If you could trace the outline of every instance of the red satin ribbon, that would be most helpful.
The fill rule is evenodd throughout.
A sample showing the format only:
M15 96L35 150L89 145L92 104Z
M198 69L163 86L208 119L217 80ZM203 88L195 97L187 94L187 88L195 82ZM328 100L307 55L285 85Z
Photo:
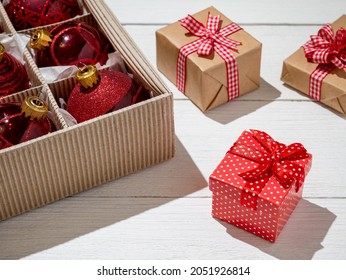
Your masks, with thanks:
M206 27L200 22L190 15L181 20L180 21L181 25L189 31L193 35L200 38L190 43L185 45L179 49L177 64L176 85L181 92L185 93L186 79L186 62L188 55L189 55L197 51L198 56L207 56L212 54L213 50L225 61L227 74L227 79L228 101L239 96L239 80L237 63L235 57L230 52L230 50L237 51L237 46L242 43L225 37L242 29L235 23L230 24L221 29L220 28L220 15L212 16L208 13L207 23Z
M342 69L346 69L346 30L343 28L338 29L335 35L331 25L327 24L319 30L317 35L310 36L310 41L303 45L304 52L308 62L316 63L319 64L315 70L310 74L309 95L320 102L321 96L321 89L323 80L334 68Z
M247 146L240 144L237 141L228 152L244 158L259 164L256 168L246 172L237 174L247 182L242 192L241 199L241 203L246 206L255 210L257 209L257 204L258 196L266 185L270 177L274 175L283 187L288 189L294 186L297 192L302 185L305 179L305 169L294 161L308 157L308 153L302 144L296 143L287 146L274 140L271 136L264 132L256 130L251 130L253 138L263 149L256 149L252 146Z

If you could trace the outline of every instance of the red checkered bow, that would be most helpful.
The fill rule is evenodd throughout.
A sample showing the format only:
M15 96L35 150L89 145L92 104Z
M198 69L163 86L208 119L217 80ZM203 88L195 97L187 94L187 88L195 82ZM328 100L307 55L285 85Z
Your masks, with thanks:
M206 27L200 22L190 15L181 20L180 21L181 25L189 31L193 35L199 37L199 39L187 44L180 48L177 63L177 69L176 84L179 90L185 93L186 67L186 60L188 55L197 51L198 55L205 56L212 54L213 50L225 61L227 73L227 78L228 100L234 99L239 96L239 85L238 68L236 60L229 50L237 51L237 46L242 43L225 37L242 29L235 23L233 23L228 25L221 29L220 28L220 15L212 16L208 13L207 25Z
M312 35L310 41L303 45L304 52L307 59L310 62L319 64L315 70L310 74L309 95L320 102L321 96L321 89L323 80L335 67L339 69L346 69L346 30L343 28L338 29L335 35L331 25L328 24L319 30L318 35Z
M241 199L241 203L246 206L255 210L257 209L257 199L262 190L265 186L273 174L283 187L289 190L293 185L298 192L305 179L305 169L294 161L308 157L307 151L301 143L295 143L287 146L274 140L271 136L264 132L256 130L251 130L253 139L260 145L260 149L256 148L252 145L244 145L236 143L232 146L229 152L236 155L254 162L258 164L256 168L246 172L237 174L247 182L242 193Z

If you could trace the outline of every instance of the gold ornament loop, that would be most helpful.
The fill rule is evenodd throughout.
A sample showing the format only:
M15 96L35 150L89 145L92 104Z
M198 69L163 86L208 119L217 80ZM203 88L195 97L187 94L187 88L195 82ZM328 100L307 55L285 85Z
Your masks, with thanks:
M81 85L86 89L91 88L98 84L99 80L99 76L97 68L93 65L83 65L76 74L76 78Z
M32 96L27 98L22 102L21 109L22 115L23 113L25 117L30 118L30 120L35 120L33 119L39 120L45 117L48 111L48 106L46 102L40 98L36 96Z
M52 37L51 33L47 30L43 29L38 29L31 35L30 42L30 47L34 49L41 50L42 50L45 48L49 47L52 41Z
M0 43L0 62L1 62L5 53L5 49L4 45Z

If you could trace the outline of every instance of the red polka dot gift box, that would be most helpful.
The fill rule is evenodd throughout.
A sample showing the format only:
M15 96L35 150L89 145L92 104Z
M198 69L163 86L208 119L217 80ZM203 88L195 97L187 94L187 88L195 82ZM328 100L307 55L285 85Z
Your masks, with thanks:
M212 216L221 220L227 222L274 243L302 196L304 180L311 167L312 155L308 153L302 144L296 143L287 146L276 141L266 133L256 130L244 131L228 152L209 178L209 186L212 193Z

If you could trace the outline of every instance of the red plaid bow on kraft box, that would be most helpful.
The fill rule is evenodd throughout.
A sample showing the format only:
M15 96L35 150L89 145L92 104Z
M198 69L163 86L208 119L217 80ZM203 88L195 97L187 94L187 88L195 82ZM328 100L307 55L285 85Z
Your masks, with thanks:
M311 167L312 155L308 153L302 144L296 143L287 146L276 141L266 133L257 130L244 131L226 154L224 158L210 176L209 185L213 197L212 212L213 217L229 223L270 241L274 242L283 228L286 222L302 196L304 180Z
M231 21L214 8L211 7L193 15L188 15L179 21L157 30L156 35L157 57L157 68L203 111L209 110L248 92L255 90L259 87L260 77L261 43L256 40L235 23Z
M312 98L346 115L346 22L346 14L332 24L327 24L318 30L317 34L311 35L309 40L303 46L284 61L281 79L288 85L308 95Z

